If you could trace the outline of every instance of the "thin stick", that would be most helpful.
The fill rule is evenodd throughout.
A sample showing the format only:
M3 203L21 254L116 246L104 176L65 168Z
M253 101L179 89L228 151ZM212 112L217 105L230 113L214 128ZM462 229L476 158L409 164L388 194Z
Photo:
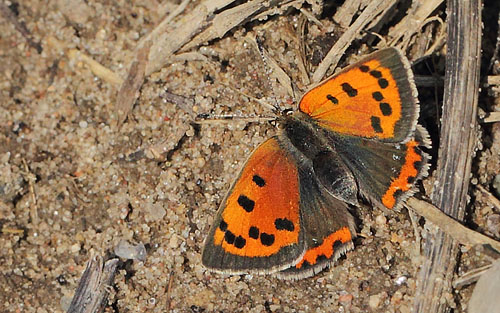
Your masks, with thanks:
M472 270L462 275L457 279L453 281L453 288L458 289L456 288L461 288L467 285L469 285L477 281L482 274L483 274L489 269L492 267L492 264L488 264L490 265L483 266Z
M371 1L370 3L359 16L353 24L343 34L332 47L324 59L317 68L312 77L312 82L317 83L321 81L330 67L336 67L340 59L346 50L355 39L361 32L365 26L371 22L375 17L389 9L398 1L394 0L383 0L381 1Z
M34 185L34 181L36 181L36 177L31 173L26 161L23 157L22 160L25 170L26 174L26 178L28 182L30 193L32 199L32 203L30 207L30 215L32 224L36 225L39 221L38 213L37 200Z
M119 75L112 71L82 52L77 49L70 49L67 53L69 59L74 60L79 60L83 61L87 65L94 75L107 82L113 85L118 86L123 83L123 79Z
M243 121L248 123L253 122L263 122L276 120L276 116L246 116L224 115L215 115L211 116L207 114L208 115L200 115L195 119L194 123L199 124L206 124L227 123Z
M426 219L437 226L442 231L454 239L461 244L466 245L474 246L478 245L483 246L489 246L499 252L500 252L500 242L470 229L466 227L456 220L447 215L436 207L428 202L411 197L407 202L407 206Z
M480 121L483 123L492 123L499 122L500 120L500 112L490 112Z
M174 278L174 271L171 271L169 277L168 285L167 286L165 295L166 301L165 307L168 312L170 312L171 294Z
M489 203L497 208L497 210L500 210L500 200L498 199L494 196L487 190L482 186L480 185L475 186L484 194L487 196L487 199Z
M416 246L416 250L418 253L419 256L421 253L421 239L420 232L418 226L418 220L414 210L408 210L408 212L412 226L414 231L415 237Z

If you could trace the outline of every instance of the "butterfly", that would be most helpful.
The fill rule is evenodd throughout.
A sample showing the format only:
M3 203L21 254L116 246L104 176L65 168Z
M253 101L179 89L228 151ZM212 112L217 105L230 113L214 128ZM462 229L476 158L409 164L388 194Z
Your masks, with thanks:
M373 53L322 82L304 94L295 112L277 117L279 132L256 148L249 158L221 204L214 222L208 234L202 254L202 262L206 268L217 272L233 274L253 273L264 274L274 273L283 278L304 278L318 273L354 247L353 239L356 235L355 222L349 210L358 206L360 197L381 208L394 209L400 207L407 198L414 193L416 182L427 174L429 157L421 148L430 146L430 139L424 127L418 125L419 107L415 85L409 62L398 48L387 48Z

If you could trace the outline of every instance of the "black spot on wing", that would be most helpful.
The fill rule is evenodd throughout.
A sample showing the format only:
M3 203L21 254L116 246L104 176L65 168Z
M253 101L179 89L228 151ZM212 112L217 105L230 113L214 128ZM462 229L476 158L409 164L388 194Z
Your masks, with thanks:
M382 130L380 122L381 122L379 117L375 116L372 116L371 119L371 123L372 127L376 133L381 133L384 131Z
M408 184L413 184L415 182L416 178L415 176L408 176L407 181Z
M401 189L397 189L394 193L393 197L397 200L398 199L402 196L403 192Z
M273 244L275 240L275 236L273 234L261 233L260 238L261 243L266 246L271 246Z
M333 244L333 250L336 251L340 249L342 245L342 242L340 240L336 240Z
M364 65L360 66L359 69L363 72L368 72L370 69L368 66Z
M266 183L264 179L258 175L254 175L252 179L255 184L260 187L264 187Z
M343 83L341 86L344 92L346 92L349 97L353 97L357 96L358 92L355 88L354 88L348 83Z
M390 105L388 103L384 102L380 102L379 105L381 111L384 116L390 116L392 113L392 109Z
M380 101L384 99L383 94L377 91L372 93L372 96L376 101Z
M389 83L388 82L385 78L380 78L379 80L378 78L378 83L381 88L384 89L387 87L388 87Z
M249 212L249 213L253 211L255 204L255 202L244 195L240 195L237 201L240 206L247 212Z
M236 238L234 234L231 231L227 230L224 237L225 241L229 244L233 244Z
M373 77L378 79L382 77L382 73L381 72L376 70L372 70L371 72L370 70L370 75L373 76Z
M227 228L228 224L223 220L221 220L219 225L219 229L224 232L228 229Z
M332 103L336 105L337 103L338 105L338 99L333 96L329 94L326 96L328 100L332 102Z
M258 228L254 226L251 226L249 229L249 237L254 239L258 239L259 238L259 234L260 232Z
M294 226L293 222L285 218L281 219L282 218L279 218L275 220L275 228L278 230L283 230L290 231L290 232L294 231Z
M234 241L234 246L239 249L241 249L246 245L246 241L242 236L238 236Z

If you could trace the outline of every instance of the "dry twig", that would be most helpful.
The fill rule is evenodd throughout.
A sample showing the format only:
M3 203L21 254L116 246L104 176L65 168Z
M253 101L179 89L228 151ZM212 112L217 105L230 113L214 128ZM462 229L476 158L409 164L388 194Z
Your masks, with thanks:
M88 261L87 266L81 278L67 313L94 313L103 312L107 302L108 292L108 288L113 282L117 265L119 260L116 258L108 260L103 265L103 259L99 256L94 256Z
M436 180L432 194L432 202L446 214L458 220L462 220L465 213L473 152L477 141L476 127L479 80L479 68L481 57L481 2L477 0L449 0L447 8L448 39L443 112L441 133ZM446 302L442 301L444 293L449 293L451 286L451 281L455 267L458 248L458 244L452 237L439 230L430 233L424 247L425 260L417 277L417 290L414 302L414 312L445 312L448 306Z
M32 199L32 203L30 207L30 215L32 224L36 225L39 221L38 212L37 200L34 185L34 181L35 183L36 179L35 175L31 173L29 168L25 159L23 157L22 161L25 169L26 179L28 182L30 193Z
M431 204L421 200L412 197L408 199L407 204L410 208L430 222L437 226L440 230L450 236L460 244L474 246L489 246L491 247L500 253L500 242L481 234L466 227Z
M320 63L312 77L312 82L317 83L321 81L330 67L336 67L340 59L346 50L364 28L368 24L376 17L388 11L397 1L395 0L385 0L381 1L372 1L364 10L350 27L343 34L332 47L321 63Z

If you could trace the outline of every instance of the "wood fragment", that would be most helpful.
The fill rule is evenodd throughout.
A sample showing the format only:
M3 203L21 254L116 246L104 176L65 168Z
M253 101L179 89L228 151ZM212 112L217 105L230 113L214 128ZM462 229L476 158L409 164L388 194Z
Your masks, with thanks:
M291 37L296 38L297 41L295 45L297 50L297 55L299 59L297 62L297 66L298 66L302 84L305 86L309 86L311 84L309 75L310 71L307 67L308 63L306 61L306 32L307 20L303 15L299 19L297 29L297 35Z
M123 83L123 79L119 75L112 71L82 52L77 49L71 49L67 51L67 55L70 60L76 61L80 60L86 64L92 72L95 75L101 79L113 85L118 86Z
M361 32L367 24L369 24L374 18L390 9L398 0L383 0L381 1L372 1L363 11L352 25L343 34L332 47L321 63L320 63L312 77L312 82L317 83L321 81L330 67L336 67L340 59L346 50Z
M500 299L499 295L500 285L500 260L495 260L492 264L491 268L489 269L480 277L475 286L469 301L467 304L467 313L496 313L500 312Z
M105 262L104 263L102 257L96 255L89 260L86 268L81 278L67 313L94 313L103 312L107 303L108 293L109 295L108 288L113 282L116 270L119 260L118 258L111 259Z
M453 288L458 289L476 282L479 278L483 274L489 269L493 266L490 263L489 265L483 266L472 270L464 274L455 280L453 282Z
M442 87L444 83L443 79L440 77L432 76L428 76L416 75L414 78L415 83L417 87Z
M147 57L150 48L150 44L145 44L138 52L134 61L131 66L126 80L122 84L117 96L115 104L115 112L116 114L115 127L121 125L125 120L132 108L139 95L139 90L143 84L147 62Z
M432 203L446 214L460 221L464 217L467 204L467 196L470 177L471 165L477 140L476 133L477 108L479 89L479 74L481 55L481 0L448 0L447 5L447 20L448 38L443 113L436 173L436 183L431 197ZM453 238L442 231L438 229L429 233L423 250L425 260L417 277L417 289L414 300L413 311L417 313L424 312L445 312L449 306L443 299L444 295L451 292L451 283L457 260L458 244Z
M468 228L455 219L449 216L430 203L411 197L407 202L407 206L430 222L437 226L440 230L454 239L454 240L463 245L478 246L488 246L500 253L500 241L497 241L489 237Z
M174 271L171 271L169 276L169 280L166 288L165 295L166 301L165 306L165 310L166 308L167 312L170 312L171 298L171 293L173 285L174 277Z
M268 6L265 10L263 10L259 13L253 16L249 20L249 22L256 21L262 21L266 19L272 15L277 15L281 14L291 8L300 9L304 1L309 2L311 0L275 0L271 1L272 5ZM315 4L311 8L313 12L317 12L315 9ZM313 0L319 2L323 0Z
M20 235L20 236L24 234L25 230L24 229L9 227L4 225L1 230L1 233L5 234L9 234Z
M394 27L388 32L388 38L391 38L389 42L389 46L398 46L405 50L409 43L411 38L418 33L419 33L426 20L437 8L440 5L445 1L442 0L430 0L426 1L413 1L411 7L408 11L403 19ZM382 48L379 44L377 48Z
M319 20L311 13L306 9L302 8L300 8L300 12L310 21L314 23L320 27L322 30L324 27L320 20Z
M476 185L477 189L483 193L487 197L487 201L499 211L500 211L500 200L493 195L481 185ZM500 113L499 111L498 113Z
M344 29L347 29L351 23L353 18L357 14L359 9L361 6L362 0L353 0L349 1L345 1L341 6L337 8L336 12L333 17L333 20L338 24Z
M170 56L177 51L203 29L206 28L215 11L224 8L236 0L204 0L198 5L181 18L179 22L168 31L165 30L168 23L158 25L158 30L153 30L154 34L148 39L153 43L149 52L148 59L148 63L146 67L145 74L147 76L158 70L167 63Z
M488 76L487 79L487 85L493 86L492 85L498 86L499 84L500 86L500 75L494 75L492 76Z
M263 10L269 6L270 2L266 0L253 0L223 11L216 15L205 30L199 34L192 40L183 47L183 51L191 49L201 44L217 38L221 38L223 36L230 30L234 28L234 27L243 23L252 16Z
M167 32L170 27L171 29L171 22L179 15L185 10L190 1L191 0L184 0L176 7L177 8L164 18L161 23L156 26L149 34L140 40L138 44L136 49L136 53L146 45L147 43L152 42L157 38L163 33Z

